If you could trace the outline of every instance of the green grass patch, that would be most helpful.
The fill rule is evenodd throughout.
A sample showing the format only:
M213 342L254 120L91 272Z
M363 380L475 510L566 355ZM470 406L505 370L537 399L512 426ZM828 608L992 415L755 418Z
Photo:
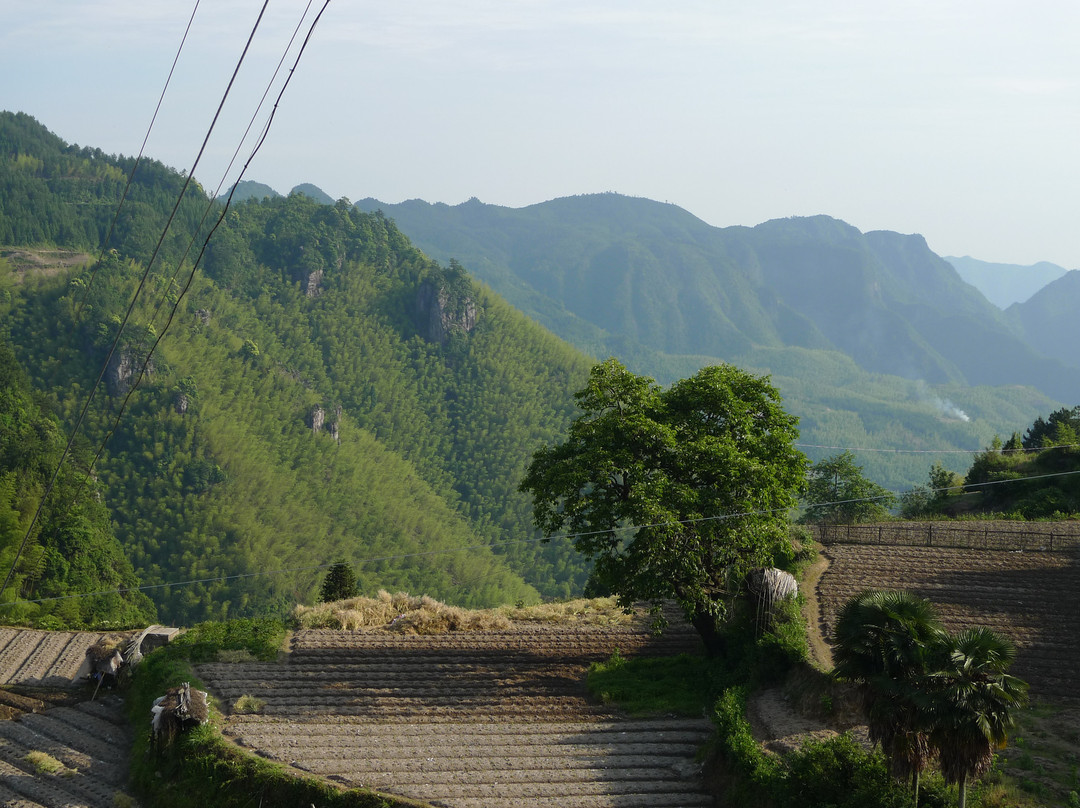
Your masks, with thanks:
M607 662L593 663L588 672L587 685L591 694L606 703L613 703L635 715L660 714L672 714L684 716L702 716L711 704L713 662L703 657L684 655L667 658L645 658L625 659L616 651Z
M25 757L26 761L32 765L37 773L64 776L71 776L75 774L76 770L68 768L60 761L46 753L38 751L31 751Z
M176 639L168 648L173 656L181 656L193 663L215 661L223 656L227 658L242 657L246 654L263 661L273 661L281 650L288 632L281 620L261 618L250 618L218 622L205 622L199 624Z

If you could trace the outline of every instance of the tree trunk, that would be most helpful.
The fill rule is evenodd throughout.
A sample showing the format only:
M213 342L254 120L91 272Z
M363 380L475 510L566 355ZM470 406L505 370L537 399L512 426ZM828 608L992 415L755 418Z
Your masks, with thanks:
M912 778L914 801L914 808L918 808L920 781L920 772L917 768L912 774Z
M966 774L961 774L958 783L958 808L966 808Z
M722 656L726 650L726 643L717 626L712 616L702 611L696 611L690 622L701 638L707 655L711 657Z

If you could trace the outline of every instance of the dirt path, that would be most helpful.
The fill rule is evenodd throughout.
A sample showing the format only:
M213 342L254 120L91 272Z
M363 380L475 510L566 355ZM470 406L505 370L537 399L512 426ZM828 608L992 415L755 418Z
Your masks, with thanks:
M822 553L820 546L818 559L805 572L800 583L800 591L804 598L803 614L807 629L810 662L821 671L831 670L833 666L832 652L822 633L822 619L819 595L819 588L822 577L828 569L830 564L828 557Z

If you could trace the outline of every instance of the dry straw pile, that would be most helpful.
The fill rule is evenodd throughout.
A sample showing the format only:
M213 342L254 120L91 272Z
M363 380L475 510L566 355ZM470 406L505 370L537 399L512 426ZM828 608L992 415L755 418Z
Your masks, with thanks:
M376 630L412 634L435 634L451 632L507 630L516 622L579 622L598 625L613 625L631 622L633 618L616 605L614 598L586 599L519 607L506 606L485 610L470 610L448 605L427 596L411 596L406 593L392 594L380 589L375 598L359 597L311 606L298 605L293 613L298 626L305 629L324 628L343 630Z

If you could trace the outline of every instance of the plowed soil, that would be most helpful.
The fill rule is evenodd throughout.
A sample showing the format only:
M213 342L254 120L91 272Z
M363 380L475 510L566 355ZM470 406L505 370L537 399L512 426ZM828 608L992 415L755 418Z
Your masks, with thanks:
M16 628L0 627L0 685L15 685L35 687L66 688L78 687L84 685L86 651L105 635L93 632L53 632Z
M697 637L687 629L671 629L658 639L640 627L559 626L520 625L508 631L403 636L380 632L303 631L295 635L285 663L217 663L200 667L200 675L227 707L245 694L265 702L259 715L232 715L225 733L258 754L349 785L368 787L441 806L499 808L521 805L568 808L604 808L629 806L683 808L713 804L702 785L696 753L711 731L708 720L665 717L633 718L589 699L583 679L589 662L606 659L617 648L622 655L697 652Z
M867 588L904 589L931 600L949 631L978 626L988 627L1011 639L1017 646L1017 659L1010 671L1028 681L1035 695L1080 698L1080 678L1074 674L1080 665L1080 610L1076 598L1080 588L1080 552L1074 549L1062 552L1029 552L926 547L835 544L823 548L830 564L816 585L824 636L830 638L838 611L847 599Z
M118 696L110 694L97 701L82 703L75 707L57 707L38 713L25 713L17 720L0 721L0 805L16 808L113 808L124 801L119 797L126 782L131 739L122 715L122 703ZM56 773L40 772L27 756L35 752L47 754L64 768Z

